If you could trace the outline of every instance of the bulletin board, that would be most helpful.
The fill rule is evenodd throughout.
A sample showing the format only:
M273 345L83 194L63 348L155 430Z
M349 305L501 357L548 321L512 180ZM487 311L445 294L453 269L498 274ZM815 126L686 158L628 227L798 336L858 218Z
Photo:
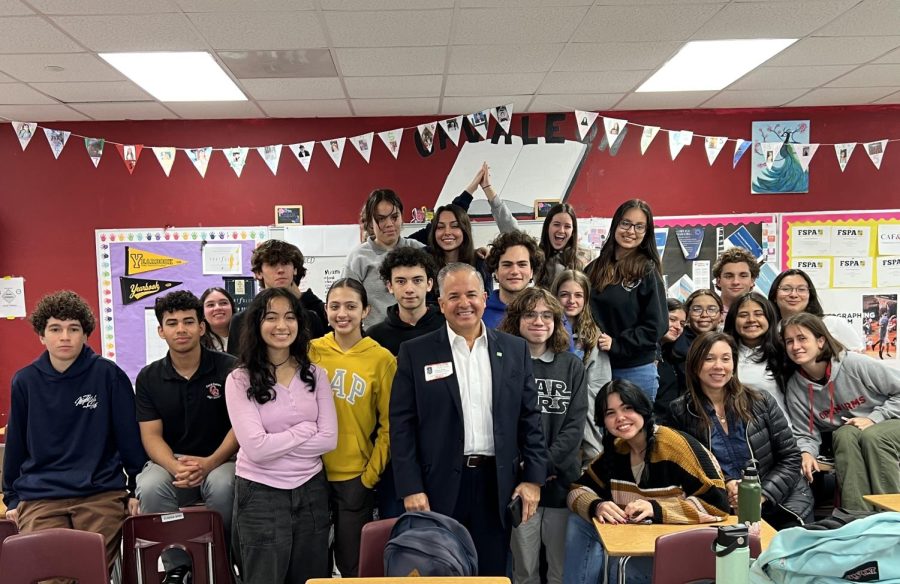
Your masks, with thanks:
M189 290L199 296L207 287L220 286L234 290L245 300L255 293L250 261L252 252L258 243L268 238L268 227L248 227L142 229L96 230L95 237L100 305L98 325L103 355L117 362L133 382L143 366L165 355L167 347L157 334L157 326L153 306L158 295L177 290Z

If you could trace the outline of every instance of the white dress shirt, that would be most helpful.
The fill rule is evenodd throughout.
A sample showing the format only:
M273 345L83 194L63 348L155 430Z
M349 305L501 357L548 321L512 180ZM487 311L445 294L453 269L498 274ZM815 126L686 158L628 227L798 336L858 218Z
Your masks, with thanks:
M464 431L464 454L494 456L493 420L492 415L492 375L486 331L487 327L481 322L481 334L476 338L471 351L464 337L456 334L447 323L447 329L451 347L455 372L460 390L460 396L462 407Z

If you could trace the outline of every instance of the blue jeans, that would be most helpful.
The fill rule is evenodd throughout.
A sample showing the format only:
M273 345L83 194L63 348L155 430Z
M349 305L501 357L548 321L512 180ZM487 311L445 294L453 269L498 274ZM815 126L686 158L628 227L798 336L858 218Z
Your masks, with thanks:
M592 524L573 513L569 517L566 534L566 550L563 574L563 584L599 584L604 567L605 553L596 530ZM652 558L634 557L628 561L626 568L627 582L631 584L650 583L652 575ZM616 582L618 566L617 562L610 562L609 573L609 582Z
M659 379L657 366L653 363L627 368L612 368L612 379L622 379L630 381L634 383L642 389L652 403L655 399L659 385Z

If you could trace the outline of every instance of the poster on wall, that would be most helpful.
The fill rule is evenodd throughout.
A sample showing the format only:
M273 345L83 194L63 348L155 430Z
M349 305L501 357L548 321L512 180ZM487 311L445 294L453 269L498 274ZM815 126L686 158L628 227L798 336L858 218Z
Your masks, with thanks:
M802 145L810 143L810 120L794 120L792 121L760 121L752 123L753 150L751 160L751 194L809 193L809 171L802 166L798 153L803 154ZM781 146L771 147L766 146L779 142Z
M866 354L876 359L897 359L897 294L867 294L862 296L863 330L866 346Z
M268 237L268 227L223 227L219 228L191 228L95 230L95 238L100 306L98 328L101 334L102 355L117 362L133 382L142 367L166 351L156 332L157 322L152 309L157 298L172 291L188 290L199 296L210 286L227 286L226 274L252 279L249 259L257 244Z

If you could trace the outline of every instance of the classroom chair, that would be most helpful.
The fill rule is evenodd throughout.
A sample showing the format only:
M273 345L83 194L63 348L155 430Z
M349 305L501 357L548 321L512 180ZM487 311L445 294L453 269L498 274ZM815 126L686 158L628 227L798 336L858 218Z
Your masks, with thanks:
M24 534L13 535L4 540L0 560L0 581L4 584L28 584L53 578L74 578L81 584L108 584L109 578L104 538L101 534L71 529L51 528Z
M397 518L390 518L367 523L362 527L360 542L360 551L358 573L359 577L366 577L371 578L384 576L384 549Z
M712 547L717 535L717 528L711 527L694 529L663 535L656 539L653 566L652 584L684 584L689 582L711 580L715 580L715 557ZM761 554L761 545L759 537L754 535L750 540L750 557L755 558Z
M475 576L468 577L414 577L392 578L385 577L351 578L317 578L307 580L306 584L396 584L400 583L405 584L511 584L510 578L505 577Z

